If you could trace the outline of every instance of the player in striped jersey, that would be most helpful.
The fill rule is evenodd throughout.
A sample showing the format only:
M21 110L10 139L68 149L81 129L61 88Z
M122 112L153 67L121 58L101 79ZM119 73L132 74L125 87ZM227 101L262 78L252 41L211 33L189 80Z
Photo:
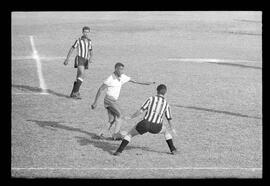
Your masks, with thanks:
M139 134L142 135L147 132L149 132L153 134L164 134L167 143L172 154L175 154L177 151L174 145L172 140L172 136L169 131L162 122L164 114L166 118L173 133L176 135L176 132L172 125L171 119L172 119L170 106L169 105L164 97L165 94L167 90L166 85L162 84L157 87L157 95L155 96L149 97L144 103L139 110L134 113L131 117L127 117L124 119L132 119L138 116L145 111L147 111L143 119L132 128L124 138L122 142L117 150L113 155L119 155L124 149L131 140L131 138Z
M85 69L88 69L88 63L92 63L92 59L91 61L93 55L92 44L91 40L89 38L90 28L86 26L82 28L82 33L83 35L75 41L75 42L70 49L67 56L66 60L64 61L64 65L67 65L71 54L72 54L73 50L77 48L77 54L75 58L74 67L75 68L77 68L77 73L76 80L73 85L73 88L71 92L70 97L77 99L81 99L79 91L81 85L84 79L84 73Z

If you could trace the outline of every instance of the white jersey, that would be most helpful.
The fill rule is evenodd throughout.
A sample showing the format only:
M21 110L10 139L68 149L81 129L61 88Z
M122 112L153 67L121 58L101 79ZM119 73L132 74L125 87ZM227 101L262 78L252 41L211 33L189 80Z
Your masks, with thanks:
M120 94L120 92L122 85L130 80L130 79L132 79L124 74L122 74L120 78L117 78L115 74L114 73L108 77L104 82L104 84L108 86L108 91L107 89L106 95L115 99L116 100L117 100Z

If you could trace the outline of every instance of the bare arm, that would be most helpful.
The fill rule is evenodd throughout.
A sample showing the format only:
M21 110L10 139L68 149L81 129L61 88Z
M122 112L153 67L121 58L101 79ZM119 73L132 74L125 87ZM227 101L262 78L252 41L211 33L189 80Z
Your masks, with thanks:
M94 62L92 61L93 55L93 50L91 50L93 49L89 50L88 56L89 54L88 59L89 63L90 63Z
M108 86L103 83L98 90L96 94L94 102L91 106L92 109L95 109L97 105L97 102L101 94L101 92L107 88L107 87Z
M132 119L137 117L138 116L142 113L145 112L141 109L138 110L133 114L130 116L125 117L126 120Z
M135 80L130 80L129 82L137 84L146 85L148 85L155 84L155 82L139 82Z
M172 132L176 135L177 135L176 132L176 130L175 130L173 125L171 121L172 120L167 120L170 128Z
M70 57L74 49L75 48L71 47L66 58L64 62L64 65L67 65Z

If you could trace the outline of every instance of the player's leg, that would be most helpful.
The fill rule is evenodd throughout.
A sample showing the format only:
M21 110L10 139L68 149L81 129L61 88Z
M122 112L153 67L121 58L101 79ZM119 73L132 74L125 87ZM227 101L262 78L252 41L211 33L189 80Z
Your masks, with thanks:
M81 99L79 91L80 89L81 84L82 84L84 79L84 75L85 67L86 59L83 58L79 56L77 58L78 63L77 68L76 84L75 82L74 87L74 88L72 92L73 92L72 94L74 98Z
M79 92L81 84L83 83L84 77L84 72L85 70L83 65L79 65L77 69L76 84L74 92L79 96Z
M177 150L173 143L172 136L166 127L163 125L161 130L160 133L161 134L163 134L170 150L172 154L174 154L178 151Z
M78 66L77 68L77 72L76 81L74 83L72 91L70 97L77 98L77 99L81 99L80 97L79 90L81 85L83 81L84 67L82 66Z
M108 119L109 125L108 130L108 132L115 123L116 119L116 118L112 112L108 109L107 108L108 114L109 121Z
M70 96L71 97L75 98L76 97L75 92L77 88L77 84L78 70L79 56L77 56L75 57L74 68L78 69L77 70L77 73L76 80L74 81L72 90Z
M111 103L109 107L108 108L113 116L114 116L114 122L115 126L114 131L112 136L114 140L121 139L122 139L122 136L120 132L122 124L121 112L120 107L117 103Z
M115 118L113 114L107 107L106 109L108 114L108 118L109 128L106 123L104 126L103 126L98 134L99 137L105 137L103 136L107 134L107 133L109 134L110 129L114 123L115 122Z
M120 155L124 149L128 144L131 140L131 138L139 134L142 135L148 131L147 122L146 124L145 120L143 120L138 123L129 131L127 135L125 135L119 147L113 155L117 155L116 156Z

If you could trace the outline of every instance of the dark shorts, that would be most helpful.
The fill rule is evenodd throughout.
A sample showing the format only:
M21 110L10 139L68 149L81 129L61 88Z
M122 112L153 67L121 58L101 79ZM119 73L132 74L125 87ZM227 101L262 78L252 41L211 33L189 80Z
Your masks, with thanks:
M114 116L118 118L121 116L121 110L119 105L116 100L108 99L110 98L105 97L104 100L104 107Z
M74 64L74 68L77 68L79 66L84 66L86 70L87 68L88 70L88 60L82 57L77 55L75 58Z
M138 132L138 133L142 135L143 134L147 132L149 132L153 134L156 134L160 132L162 128L162 124L160 124L152 123L146 120L144 120L140 121L138 124L137 122L136 129Z

